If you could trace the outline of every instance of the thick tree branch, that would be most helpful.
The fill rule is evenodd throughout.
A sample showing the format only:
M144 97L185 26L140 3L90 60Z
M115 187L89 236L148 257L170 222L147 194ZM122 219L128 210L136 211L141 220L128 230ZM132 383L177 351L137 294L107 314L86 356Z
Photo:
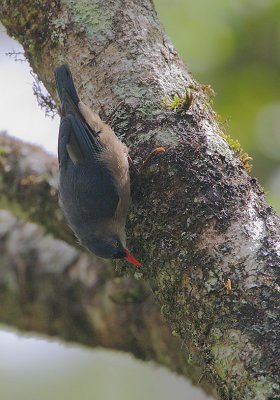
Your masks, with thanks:
M72 234L67 234L67 226L59 208L57 196L57 163L55 159L36 146L25 143L4 134L0 134L0 171L2 178L0 185L1 201L0 205L11 211L0 210L0 266L0 296L1 300L0 317L1 322L24 330L37 332L94 347L98 346L128 352L143 360L152 360L172 370L184 375L196 385L200 385L206 392L214 394L212 386L205 380L198 382L204 371L195 359L191 359L183 343L170 332L147 284L127 276L122 277L111 264L83 252ZM73 247L44 233L49 231L57 237L66 239ZM26 222L30 220L43 226L44 230L33 224Z
M130 147L131 156L137 161L156 145L165 146L168 151L158 162L146 172L138 189L130 219L129 236L134 251L143 262L143 276L149 282L165 316L176 333L181 336L189 351L195 353L205 365L207 376L215 382L221 398L232 399L278 399L280 391L279 338L279 264L280 260L279 219L265 201L262 191L254 179L247 175L242 165L221 137L213 113L208 104L205 88L195 83L186 70L173 47L165 36L149 0L123 0L100 2L96 0L54 2L46 0L19 2L4 0L0 6L1 19L10 33L17 37L24 47L31 65L54 97L53 67L65 61L70 65L84 101L107 116L121 100L125 104L116 114L114 125L116 131ZM178 101L172 103L175 93Z
M48 154L38 147L23 142L12 138L4 133L0 133L0 170L2 178L0 182L0 207L8 209L20 218L37 223L44 227L46 231L69 243L78 246L77 242L72 232L66 223L63 213L58 203L58 164L54 157Z
M5 210L0 210L0 290L1 307L0 312L0 321L24 330L37 332L94 347L101 347L129 352L141 359L154 361L186 376L196 385L202 372L200 367L187 362L187 354L182 351L181 340L172 336L159 308L155 303L149 287L142 281L138 281L130 277L118 277L110 265L94 259L87 254L79 252L64 242L44 234L43 230L34 224L21 221ZM208 392L212 391L210 385L204 382L204 389Z

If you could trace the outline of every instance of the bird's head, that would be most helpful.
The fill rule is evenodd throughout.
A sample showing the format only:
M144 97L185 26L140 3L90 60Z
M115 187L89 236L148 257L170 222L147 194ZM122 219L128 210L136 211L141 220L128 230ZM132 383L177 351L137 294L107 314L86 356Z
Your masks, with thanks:
M141 264L122 244L120 239L116 236L109 236L105 238L96 237L86 244L86 247L93 253L99 257L103 258L116 259L125 259L129 262L136 266L141 266Z

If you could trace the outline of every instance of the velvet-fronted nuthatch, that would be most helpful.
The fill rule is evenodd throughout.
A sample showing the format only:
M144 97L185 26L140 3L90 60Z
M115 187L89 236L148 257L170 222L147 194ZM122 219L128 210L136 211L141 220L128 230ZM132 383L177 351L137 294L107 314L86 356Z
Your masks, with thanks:
M124 259L137 266L142 265L127 249L125 244L126 240L125 225L130 203L130 184L128 154L127 148L117 137L111 128L100 119L99 115L95 113L79 99L73 81L70 70L65 64L55 69L56 84L61 103L61 120L58 143L58 154L60 174L59 190L60 200L70 226L82 244L97 256L104 258Z

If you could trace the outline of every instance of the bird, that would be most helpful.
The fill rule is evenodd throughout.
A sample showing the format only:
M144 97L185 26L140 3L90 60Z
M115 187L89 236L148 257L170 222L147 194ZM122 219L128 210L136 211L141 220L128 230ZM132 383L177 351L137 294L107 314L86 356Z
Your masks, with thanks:
M96 256L107 259L124 259L138 267L142 265L126 248L126 236L125 227L128 211L131 203L128 148L117 137L111 127L101 120L99 116L80 100L75 87L70 68L66 64L56 67L54 71L57 91L61 104L60 112L61 116L58 141L59 181L59 200L67 220L71 228L81 244Z

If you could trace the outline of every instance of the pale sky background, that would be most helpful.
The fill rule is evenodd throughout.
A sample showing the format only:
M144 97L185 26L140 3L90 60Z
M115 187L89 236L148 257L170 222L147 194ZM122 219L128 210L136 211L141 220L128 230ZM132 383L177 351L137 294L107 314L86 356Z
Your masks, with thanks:
M4 34L4 28L0 24L0 86L1 90L0 103L0 131L5 130L10 134L26 141L42 145L46 149L51 153L56 154L57 148L57 139L59 123L59 117L57 116L53 119L46 117L44 111L38 107L36 97L34 96L32 87L33 79L30 73L30 68L27 62L15 62L14 57L9 57L4 54L13 51L23 51L18 43Z
M183 379L162 368L138 362L128 355L100 350L90 351L84 348L66 346L62 343L39 338L31 338L15 332L8 331L4 326L0 332L0 400L15 400L19 398L33 400L54 400L75 399L86 400L95 398L99 400L124 399L140 400L144 397L148 400L168 400L176 396L176 400L205 400L209 398L204 395L201 390L194 388ZM39 108L32 89L32 79L28 62L15 62L13 58L6 57L5 53L13 51L21 51L20 45L5 34L4 28L0 25L0 131L5 131L9 134L26 141L41 145L50 153L56 154L59 123L58 115L53 119L46 117L44 111ZM64 391L66 384L70 391L66 395ZM89 373L82 373L84 382L81 381L81 370Z

